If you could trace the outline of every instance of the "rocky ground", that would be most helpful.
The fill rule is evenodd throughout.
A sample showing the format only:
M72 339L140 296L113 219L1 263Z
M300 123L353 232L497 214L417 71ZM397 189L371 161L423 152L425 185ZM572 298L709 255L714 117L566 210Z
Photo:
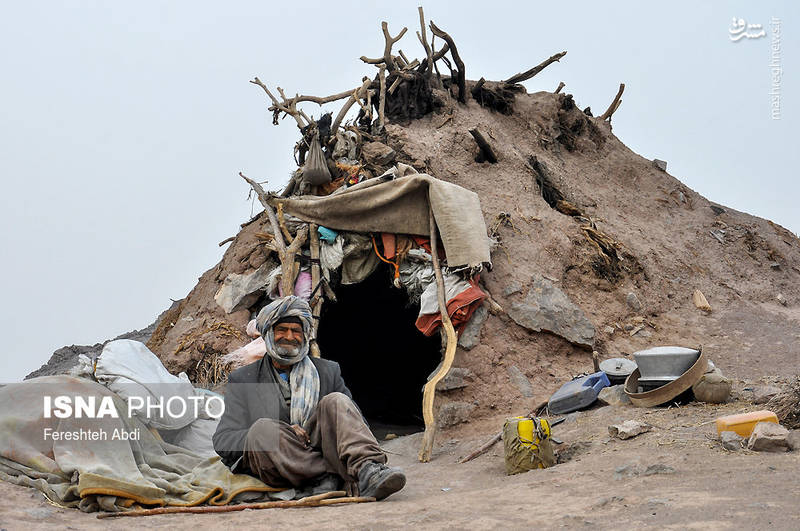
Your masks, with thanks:
M37 491L0 482L0 528L12 530L26 528L95 529L107 528L188 529L247 528L255 526L346 529L425 528L580 528L615 529L624 528L701 529L795 529L800 512L800 479L796 473L800 464L800 452L772 453L724 450L716 438L713 420L721 415L759 409L749 401L751 393L740 391L741 398L724 405L693 404L649 409L605 406L568 415L565 422L554 428L554 434L565 442L558 449L564 462L549 469L505 476L501 444L467 464L457 464L502 425L503 415L468 424L442 435L431 462L423 465L416 460L421 433L382 442L392 465L404 467L409 480L405 489L380 503L321 508L253 510L215 515L162 515L132 519L98 520L94 515L52 506ZM631 419L640 420L653 426L651 431L627 440L611 439L607 426ZM753 383L737 382L737 388L748 387Z

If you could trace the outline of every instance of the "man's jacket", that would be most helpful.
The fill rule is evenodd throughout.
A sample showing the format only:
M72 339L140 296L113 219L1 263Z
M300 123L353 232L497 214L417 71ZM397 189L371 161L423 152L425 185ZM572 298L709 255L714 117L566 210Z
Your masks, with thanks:
M289 423L289 409L286 405L275 380L275 374L269 365L271 359L265 355L261 360L240 368L230 373L225 393L225 411L212 438L215 451L222 457L222 462L236 472L243 453L244 442L249 429L259 419L268 417ZM319 399L330 393L340 392L352 398L351 393L344 383L338 363L324 359L311 357L311 361L317 369L320 381L320 390Z

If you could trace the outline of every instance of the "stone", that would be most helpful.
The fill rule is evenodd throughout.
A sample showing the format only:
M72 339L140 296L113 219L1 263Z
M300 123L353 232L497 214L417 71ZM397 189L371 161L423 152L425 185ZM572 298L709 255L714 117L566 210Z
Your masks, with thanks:
M448 391L463 388L470 384L465 380L472 377L473 373L467 368L451 368L445 376L437 383L436 390L439 391Z
M466 350L470 350L479 344L480 340L480 335L482 328L488 317L489 312L485 305L480 305L475 311L465 326L458 340L458 346L459 346Z
M522 291L522 287L520 283L513 280L510 284L503 289L502 294L507 297L513 295Z
M624 390L624 385L613 385L615 386L606 387L601 390L598 395L598 400L610 406L620 407L632 405L630 399Z
M618 438L623 440L631 438L651 430L653 427L648 424L632 420L627 420L621 424L613 425L608 426L609 435L614 438Z
M442 428L454 426L468 421L470 415L475 408L474 404L463 402L449 402L442 405L439 410L437 416L437 425Z
M247 308L260 298L268 281L269 273L277 266L271 261L267 261L259 268L248 274L240 274L232 273L227 276L214 296L214 300L228 314L241 309Z
M789 432L788 438L788 442L790 450L795 451L800 450L800 430L793 430Z
M362 155L368 163L378 166L386 166L395 160L396 153L392 148L380 142L368 142L362 146Z
M662 171L666 172L667 166L667 162L659 159L654 159L653 162L656 167Z
M695 306L699 309L708 313L712 312L712 308L708 302L706 298L700 290L695 290L692 295L692 299Z
M638 476L640 473L639 467L635 464L628 464L615 468L614 477L617 480L629 477Z
M720 440L721 444L724 449L732 451L736 451L741 450L743 446L744 438L735 432L731 431L723 431L720 435Z
M641 311L642 307L639 299L635 293L629 292L626 297L626 303L630 309L637 313Z
M771 262L769 265L771 269L776 270L780 270L781 267L779 262Z
M595 330L593 326L582 309L576 305L558 288L551 282L540 275L535 275L524 303L514 303L508 311L508 315L518 324L523 327L536 332L547 331L559 336L576 345L592 348L594 344Z
M789 430L779 424L772 422L758 422L755 426L749 438L747 446L749 450L757 451L778 452L785 452L790 449L789 442Z
M779 293L776 297L777 302L784 306L787 306L788 303L786 299L783 295L784 294Z
M710 205L710 207L716 216L718 216L726 212L725 209L716 205Z
M674 468L664 464L656 463L648 466L645 470L642 475L645 476L658 475L673 474L676 472Z
M753 388L753 395L752 402L755 404L762 404L766 403L775 396L781 393L781 389L775 386L763 385L765 386L757 386Z
M510 378L524 397L528 398L533 397L533 388L531 383L522 371L515 365L510 365L507 370Z
M605 326L603 330L605 333L610 335L614 333L616 329L612 326Z

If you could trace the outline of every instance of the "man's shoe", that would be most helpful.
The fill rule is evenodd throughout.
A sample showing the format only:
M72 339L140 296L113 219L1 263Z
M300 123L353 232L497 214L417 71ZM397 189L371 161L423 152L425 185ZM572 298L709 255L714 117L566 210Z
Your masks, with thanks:
M381 500L402 489L406 482L406 478L401 469L389 467L383 464L370 461L363 465L359 471L358 475L360 496L367 497L373 497L377 500Z

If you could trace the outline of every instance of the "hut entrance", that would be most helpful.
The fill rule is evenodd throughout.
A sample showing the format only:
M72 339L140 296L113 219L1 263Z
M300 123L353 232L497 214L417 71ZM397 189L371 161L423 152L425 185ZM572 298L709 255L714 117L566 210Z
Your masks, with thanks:
M382 263L375 272L359 284L340 286L336 289L337 303L325 303L318 331L318 343L323 357L340 363L343 378L377 438L381 439L388 433L405 434L423 430L422 405L422 389L428 377L439 364L441 357L439 333L429 337L424 336L414 325L418 312L418 305L409 305L406 290L391 286L392 271Z

